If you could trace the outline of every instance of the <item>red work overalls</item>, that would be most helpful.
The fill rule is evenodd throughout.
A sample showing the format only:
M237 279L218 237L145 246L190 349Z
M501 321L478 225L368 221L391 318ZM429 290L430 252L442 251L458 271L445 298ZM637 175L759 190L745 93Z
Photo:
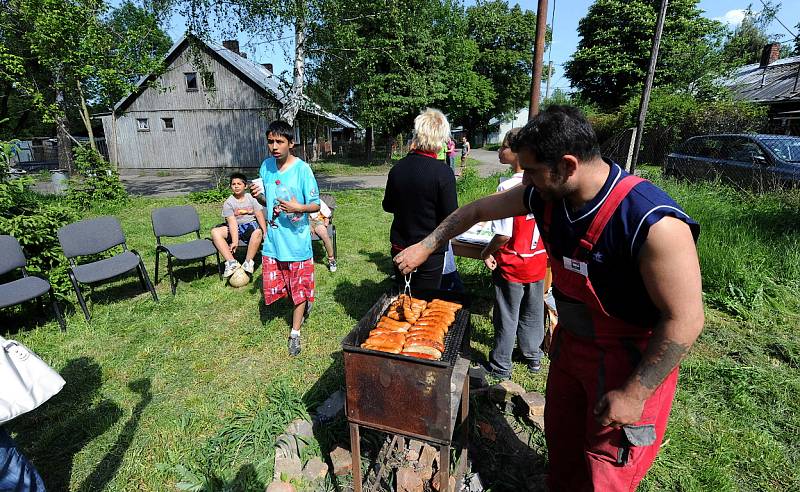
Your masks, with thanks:
M676 387L678 372L676 368L646 401L640 422L623 428L603 427L596 421L593 411L596 402L607 392L621 387L636 368L645 350L653 328L634 325L609 315L599 299L588 277L587 264L590 254L607 223L632 188L643 179L628 175L616 185L600 208L571 258L551 257L554 286L560 293L578 302L557 301L559 320L550 355L551 359L546 390L545 427L549 458L548 487L553 491L623 491L634 490L654 461L664 434ZM546 244L552 216L552 202L546 202L542 230Z

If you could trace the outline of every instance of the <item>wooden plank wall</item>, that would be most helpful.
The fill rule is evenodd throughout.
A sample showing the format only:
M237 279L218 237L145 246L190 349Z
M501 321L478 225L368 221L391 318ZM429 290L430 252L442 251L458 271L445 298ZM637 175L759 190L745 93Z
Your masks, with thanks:
M187 49L171 65L161 78L158 87L147 87L117 120L114 128L116 141L109 143L109 148L118 149L119 169L210 169L224 167L246 168L259 166L267 153L264 131L270 121L277 116L276 102L262 95L222 65L202 52L207 68L214 73L215 90L207 90L200 79L200 70L192 62L192 56ZM184 72L198 72L198 91L187 91ZM147 118L150 131L138 131L136 118ZM163 118L173 118L174 130L164 129Z

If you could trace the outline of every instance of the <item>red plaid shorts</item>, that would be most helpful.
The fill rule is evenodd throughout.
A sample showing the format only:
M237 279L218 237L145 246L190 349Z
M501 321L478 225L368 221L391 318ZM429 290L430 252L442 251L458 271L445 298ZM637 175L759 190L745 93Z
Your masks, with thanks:
M305 301L313 302L315 283L313 258L304 261L286 262L263 256L262 261L262 270L263 290L265 303L269 305L290 294L294 304L298 305Z

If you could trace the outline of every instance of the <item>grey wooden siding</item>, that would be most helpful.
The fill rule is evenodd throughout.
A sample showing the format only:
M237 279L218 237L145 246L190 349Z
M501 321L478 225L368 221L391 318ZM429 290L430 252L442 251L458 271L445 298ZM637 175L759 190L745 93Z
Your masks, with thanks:
M257 167L267 154L266 141L264 131L272 117L264 115L262 111L254 110L187 110L183 111L172 111L128 112L116 120L117 148L120 156L119 167L125 169L183 169L194 168L203 169L225 167ZM140 132L137 128L137 118L147 118L150 130ZM164 130L161 118L173 118L174 130Z
M146 88L131 104L125 111L150 111L204 109L264 109L277 107L277 102L271 97L259 93L220 63L201 50L195 50L190 46L177 57L153 86ZM195 57L193 53L198 54L213 74L215 83L215 91L205 88L200 73L203 67L194 63ZM198 76L198 91L187 91L185 77L185 72L196 72Z
M162 77L158 87L147 87L113 123L110 117L103 120L112 160L121 169L210 169L224 167L246 168L259 166L267 154L264 130L277 114L277 102L256 90L205 53L201 52L208 69L214 74L215 90L207 90L200 75L201 69L193 64L189 48L177 57ZM198 91L187 91L184 72L198 72ZM147 118L150 131L139 131L136 124L138 118ZM173 118L174 130L165 129L162 118Z

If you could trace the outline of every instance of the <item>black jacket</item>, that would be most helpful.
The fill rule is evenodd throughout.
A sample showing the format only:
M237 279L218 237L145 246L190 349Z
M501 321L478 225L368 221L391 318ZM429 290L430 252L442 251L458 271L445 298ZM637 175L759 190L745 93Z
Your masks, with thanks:
M411 153L402 159L390 170L382 205L385 211L394 214L390 235L390 241L394 245L404 248L420 241L433 231L444 219L458 207L455 178L449 166L443 161L415 153ZM443 252L446 247L438 251Z

